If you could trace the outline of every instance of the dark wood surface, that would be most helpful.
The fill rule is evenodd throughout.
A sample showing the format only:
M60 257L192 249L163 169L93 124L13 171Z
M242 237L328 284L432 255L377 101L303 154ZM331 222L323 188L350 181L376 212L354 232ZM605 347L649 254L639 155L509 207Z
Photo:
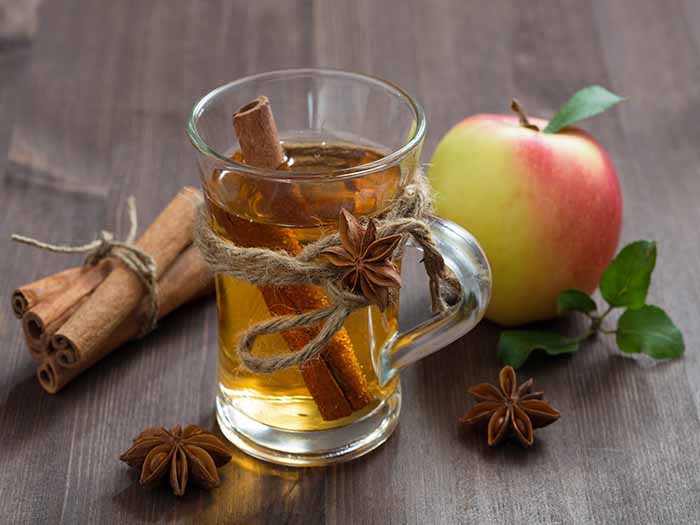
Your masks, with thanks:
M0 46L0 296L6 304L0 311L0 523L131 523L154 522L247 523L685 523L700 520L700 368L697 355L700 291L698 230L700 212L700 4L692 0L608 2L364 1L68 1L50 0L39 9L39 31L32 46ZM194 422L214 429L213 404L217 360L215 306L211 301L174 313L155 334L120 350L54 397L40 390L17 323L8 308L11 289L78 260L10 244L11 231L64 242L88 242L101 227L125 229L122 202L134 192L145 225L183 184L197 184L193 152L184 135L184 121L193 102L211 88L238 77L267 70L303 66L327 66L380 75L404 87L426 106L430 131L423 155L426 162L441 134L467 114L506 111L510 98L516 94L532 114L551 115L566 97L585 84L600 83L630 98L617 109L585 124L609 151L619 172L625 200L623 242L645 237L659 240L660 255L650 299L665 306L684 333L688 351L684 359L647 369L614 353L614 341L600 338L571 358L539 359L525 367L521 375L533 375L563 414L561 422L539 432L535 448L525 452L512 445L491 451L476 433L459 433L455 420L470 406L465 387L495 377L497 328L485 322L475 332L404 372L404 409L398 430L382 448L355 462L325 469L291 469L272 466L239 454L222 470L223 486L210 493L193 490L180 501L164 490L144 491L136 484L136 474L116 459L136 433L147 426Z

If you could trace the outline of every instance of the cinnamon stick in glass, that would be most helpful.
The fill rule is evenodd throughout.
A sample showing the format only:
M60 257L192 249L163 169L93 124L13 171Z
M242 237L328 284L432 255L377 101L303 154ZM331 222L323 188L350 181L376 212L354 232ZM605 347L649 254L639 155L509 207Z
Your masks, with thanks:
M348 416L354 411L364 407L373 399L354 351L351 340L345 329L341 329L328 344L318 358L307 361L301 365L301 374L310 393L317 405L323 420L333 420ZM242 155L246 163L256 167L276 169L286 160L268 99L262 95L239 110L233 117L233 124L238 137ZM300 253L303 247L291 231L272 226L237 219L227 214L217 214L215 208L211 207L218 224L224 229L231 240L240 246L249 247L255 246L273 249L283 249L291 255ZM316 287L303 285L277 287L263 286L259 287L271 315L284 315L312 310L328 306L328 301L323 292ZM309 327L285 331L282 335L291 351L299 350L313 339L318 332L318 328ZM303 198L290 192L289 206L296 214L303 209Z
M100 358L103 350L116 329L126 320L141 302L146 291L137 275L121 263L115 261L115 268L104 281L57 332L52 338L51 345L57 351L56 360L64 367L85 366L80 362L91 363ZM171 265L180 252L191 243L195 209L200 199L199 194L194 188L186 187L175 197L134 244L153 257L157 267L157 279Z
M195 247L191 245L177 257L175 261L165 272L158 282L159 306L158 318L161 319L180 306L212 293L214 289L214 279L206 264ZM147 320L146 302L142 301L138 308L129 315L100 347L78 362L78 366L65 367L60 364L56 352L47 356L37 368L37 375L40 385L50 394L56 393L76 377L115 349L137 336L143 323Z

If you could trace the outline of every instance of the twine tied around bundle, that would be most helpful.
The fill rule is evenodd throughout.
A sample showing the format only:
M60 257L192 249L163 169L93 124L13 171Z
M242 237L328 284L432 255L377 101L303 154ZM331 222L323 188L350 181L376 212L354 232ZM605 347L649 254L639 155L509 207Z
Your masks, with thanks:
M198 217L195 223L194 241L213 273L222 273L258 286L315 285L324 289L330 302L330 306L294 315L283 315L253 324L241 334L238 341L237 352L244 366L254 373L269 373L297 366L317 356L340 329L351 313L370 304L364 296L338 286L343 270L321 259L322 250L340 244L339 233L329 234L305 246L297 256L291 256L287 252L255 247L240 247L212 232L204 207L200 205ZM456 302L461 290L458 280L447 266L433 239L428 221L432 212L432 202L429 185L418 168L384 215L377 218L377 238L400 234L404 237L393 258L398 256L409 236L423 249L423 262L428 277L433 312L445 312L449 305ZM309 326L320 324L320 329L310 342L297 351L266 357L253 356L252 350L257 337Z
M157 291L156 264L153 258L134 244L138 227L138 220L134 197L130 196L127 200L128 215L130 222L130 227L127 237L122 241L114 240L113 233L105 230L101 231L98 238L89 243L77 246L61 245L46 243L33 238L15 234L11 236L12 240L54 253L85 253L86 257L83 266L91 266L108 257L113 257L119 260L138 277L145 289L148 299L146 320L139 334L140 338L154 329L158 320L159 300Z

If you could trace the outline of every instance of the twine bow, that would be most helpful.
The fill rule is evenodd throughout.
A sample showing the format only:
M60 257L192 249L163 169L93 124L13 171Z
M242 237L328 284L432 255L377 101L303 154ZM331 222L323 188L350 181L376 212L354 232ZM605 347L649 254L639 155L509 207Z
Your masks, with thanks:
M195 226L194 241L213 273L222 273L255 285L282 286L296 284L316 285L325 289L331 304L327 307L295 315L279 316L254 324L240 335L237 351L243 365L252 372L268 373L300 365L318 355L335 334L339 331L351 313L370 304L364 296L338 287L342 270L319 259L322 250L340 244L338 233L330 234L308 245L296 256L264 248L242 248L212 232L205 213L204 206L200 204L200 211ZM444 312L455 300L460 288L459 282L446 265L432 238L430 227L426 221L432 209L429 186L420 172L416 170L402 192L389 207L390 211L377 221L377 238L398 234L404 235L403 245L410 235L423 250L423 262L428 278L433 311ZM321 323L321 327L315 337L300 350L264 358L253 356L252 350L257 337Z
M93 266L106 257L113 257L124 263L139 279L146 290L148 299L147 312L147 321L144 325L139 335L143 336L154 329L158 320L159 300L157 291L156 264L153 258L134 244L136 237L138 226L137 214L134 197L130 196L127 200L128 215L130 222L130 229L124 241L116 241L112 232L102 230L98 238L89 243L77 246L57 245L43 242L33 238L15 234L11 236L12 240L55 253L86 253L83 266Z

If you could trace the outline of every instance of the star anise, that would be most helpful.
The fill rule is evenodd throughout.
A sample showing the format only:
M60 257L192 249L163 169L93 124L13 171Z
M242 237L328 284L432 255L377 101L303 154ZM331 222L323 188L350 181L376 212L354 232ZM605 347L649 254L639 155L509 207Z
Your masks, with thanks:
M162 428L150 428L145 430L134 439L131 448L120 456L121 460L135 467L142 467L140 481L140 485L151 485L157 483L169 470L169 481L175 495L182 496L185 492L189 476L202 488L210 489L220 484L217 468L231 461L231 452L219 438L195 425L186 425L183 430L179 425L169 430Z
M546 426L556 421L560 416L559 412L543 399L543 391L533 391L533 378L517 387L515 370L510 366L506 366L500 371L499 378L500 388L490 384L484 383L470 387L469 392L479 402L461 419L462 423L473 424L482 423L488 421L487 430L487 441L489 446L497 445L508 435L514 435L523 446L528 447L534 443L534 429Z
M341 245L324 249L321 253L335 266L347 268L341 279L341 284L348 289L361 294L371 303L378 305L383 311L389 303L389 288L397 288L401 286L400 274L390 258L401 240L401 235L397 234L376 239L376 222L371 218L365 228L352 214L345 209L341 209L339 223L339 233Z

